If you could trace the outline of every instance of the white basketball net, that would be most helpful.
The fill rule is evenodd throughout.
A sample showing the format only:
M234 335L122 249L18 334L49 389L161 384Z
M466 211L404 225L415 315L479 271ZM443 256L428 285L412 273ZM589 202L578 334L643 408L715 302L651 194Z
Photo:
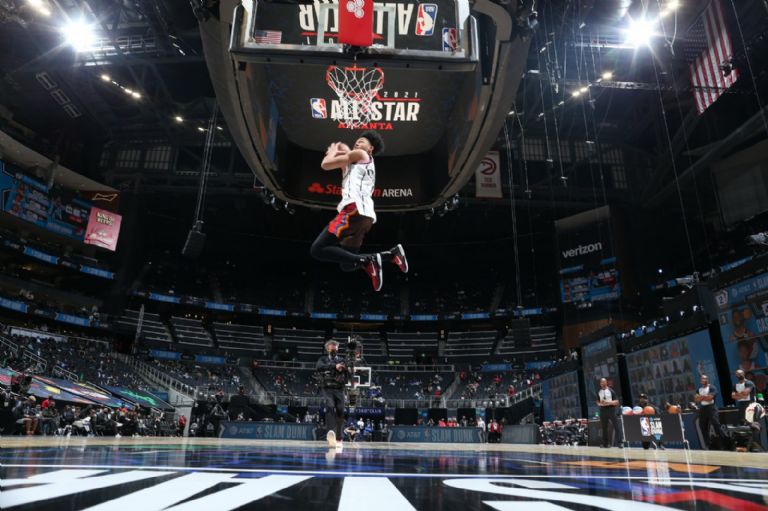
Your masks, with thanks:
M329 66L326 75L327 82L330 88L335 92L339 99L339 113L331 117L343 123L347 129L356 129L368 125L371 120L372 110L371 106L379 91L384 87L384 71L377 67L369 68L357 67L356 65L351 67Z

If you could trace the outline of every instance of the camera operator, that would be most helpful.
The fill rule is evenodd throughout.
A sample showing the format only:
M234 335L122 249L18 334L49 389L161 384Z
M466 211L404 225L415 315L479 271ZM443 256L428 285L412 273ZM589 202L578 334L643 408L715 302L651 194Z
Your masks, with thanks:
M342 446L342 429L344 425L345 393L345 385L349 375L345 359L338 354L338 342L330 338L325 344L326 355L322 356L316 363L316 370L319 374L321 395L325 398L326 414L327 440L329 447Z

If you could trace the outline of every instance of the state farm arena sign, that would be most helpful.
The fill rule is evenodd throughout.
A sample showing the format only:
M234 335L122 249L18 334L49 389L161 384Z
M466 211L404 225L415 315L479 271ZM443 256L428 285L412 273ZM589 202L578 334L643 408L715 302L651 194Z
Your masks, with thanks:
M375 188L373 194L373 199L382 198L413 198L414 194L412 188ZM342 189L341 186L334 184L327 184L324 186L318 182L314 182L308 187L307 192L311 194L341 197L342 193Z

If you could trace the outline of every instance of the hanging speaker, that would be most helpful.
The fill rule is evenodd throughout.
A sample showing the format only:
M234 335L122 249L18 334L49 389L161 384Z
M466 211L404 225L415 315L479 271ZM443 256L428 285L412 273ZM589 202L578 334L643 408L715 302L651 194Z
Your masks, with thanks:
M186 241L182 250L182 256L192 259L196 259L200 257L206 240L206 234L202 232L202 222L198 220L189 232Z

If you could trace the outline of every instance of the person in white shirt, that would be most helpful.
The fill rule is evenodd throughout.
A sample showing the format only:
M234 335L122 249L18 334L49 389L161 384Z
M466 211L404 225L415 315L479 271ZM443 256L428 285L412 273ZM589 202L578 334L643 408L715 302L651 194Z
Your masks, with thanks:
M343 173L342 178L342 198L337 208L338 214L319 235L313 243L310 252L313 258L321 261L338 263L343 271L352 271L362 268L370 278L375 291L380 291L383 284L382 262L392 262L404 273L408 273L408 264L403 247L399 244L387 251L370 254L359 254L365 237L377 220L373 200L376 174L373 156L381 154L385 146L380 135L374 131L365 131L356 141L352 150L346 145L340 142L331 143L321 164L323 170L341 169Z
M601 447L611 447L613 444L612 437L609 433L608 425L612 423L614 436L618 437L620 434L617 415L617 409L619 402L617 393L608 386L607 378L601 378L599 383L600 387L597 394L598 399L597 403L599 407L599 414L602 432L602 440ZM623 446L620 439L618 445Z
M756 400L755 397L755 386L753 382L747 379L744 372L741 368L735 371L737 382L734 387L734 392L732 392L731 397L735 401L738 408L741 421L746 421L746 410L750 403Z
M718 410L715 404L715 401L718 391L716 387L709 384L708 376L703 374L700 377L701 386L698 388L694 399L699 407L698 417L700 430L703 436L705 447L709 449L711 445L710 436L710 427L713 427L717 436L722 439L723 435L718 416Z
M478 416L476 425L481 429L483 439L485 439L485 427L486 425L484 419L480 416Z

